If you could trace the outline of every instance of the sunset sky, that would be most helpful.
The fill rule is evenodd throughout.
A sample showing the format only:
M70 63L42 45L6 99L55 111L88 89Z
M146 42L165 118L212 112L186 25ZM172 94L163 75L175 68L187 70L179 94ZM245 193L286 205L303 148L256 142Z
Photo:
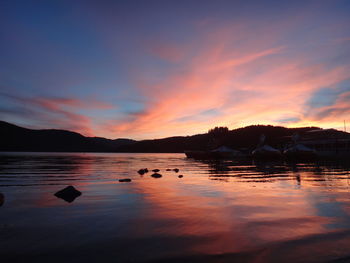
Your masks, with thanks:
M217 0L137 1L63 1L1 0L0 5L0 119L22 126L35 129L52 128L72 130L88 136L143 139L202 133L216 126L226 126L231 129L254 124L270 124L290 127L311 126L342 129L346 119L350 130L350 0L308 1L236 0L224 1Z

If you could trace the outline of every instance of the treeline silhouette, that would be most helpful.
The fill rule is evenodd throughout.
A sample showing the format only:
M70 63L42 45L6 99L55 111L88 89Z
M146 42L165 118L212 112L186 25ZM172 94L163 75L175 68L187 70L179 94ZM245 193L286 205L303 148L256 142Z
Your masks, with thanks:
M210 129L207 133L188 136L181 136L159 139L136 141L128 139L117 139L113 140L99 137L86 137L78 133L64 130L35 130L23 128L0 120L0 151L27 151L60 152L162 152L183 152L186 150L209 150L224 145L236 149L250 150L255 148L259 140L260 134L265 134L266 138L266 142L272 146L280 148L291 140L290 136L297 132L300 134L313 129L317 129L317 127L289 128L267 125L254 125L238 129L230 130L226 127L217 127Z
M291 141L291 136L295 133L304 134L302 133L319 128L315 127L289 128L267 125L253 125L242 128L230 130L226 127L216 127L208 131L208 133L182 137L172 137L161 139L139 141L132 144L119 147L118 151L123 152L183 152L186 150L208 150L225 145L234 149L239 149L248 151L252 150L257 146L261 134L265 134L267 143L274 147L281 148L287 143Z

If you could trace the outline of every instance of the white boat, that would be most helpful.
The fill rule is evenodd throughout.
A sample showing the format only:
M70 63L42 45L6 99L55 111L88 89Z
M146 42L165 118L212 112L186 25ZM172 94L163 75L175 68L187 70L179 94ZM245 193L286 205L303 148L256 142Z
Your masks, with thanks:
M252 151L252 156L253 158L266 159L271 159L280 158L282 155L280 151L264 143L266 138L264 134L263 133L260 137L258 147L257 145L256 149Z
M266 144L262 145L264 146L260 146L255 149L252 153L252 157L255 158L267 159L280 158L282 155L280 151Z
M317 157L317 152L313 149L306 146L302 144L298 143L288 148L283 152L284 156L288 158L303 159L313 158Z

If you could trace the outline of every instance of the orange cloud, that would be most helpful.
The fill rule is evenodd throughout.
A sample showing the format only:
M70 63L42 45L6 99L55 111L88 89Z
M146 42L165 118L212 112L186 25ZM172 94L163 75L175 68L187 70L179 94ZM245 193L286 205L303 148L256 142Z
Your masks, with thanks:
M262 46L268 46L274 41L270 39L258 41L254 43L248 42L247 47L241 46L240 42L242 35L235 40L232 33L228 35L226 30L215 35L215 39L210 38L201 44L198 51L194 46L184 48L182 53L189 52L182 61L175 63L176 67L166 74L155 83L153 78L148 84L147 78L137 82L140 93L150 99L146 104L145 110L121 120L108 123L107 127L113 134L127 134L135 137L139 136L152 138L157 137L192 134L198 132L203 132L216 125L225 125L233 128L253 124L280 124L277 120L289 117L299 120L289 124L293 126L308 125L308 120L304 115L305 102L310 94L321 87L333 85L350 77L349 67L340 65L330 68L322 63L310 64L309 60L300 55L296 57L290 56L291 48L284 46L277 46L264 49ZM202 114L212 108L218 112L215 116ZM171 63L175 61L170 57ZM322 126L322 121L317 123Z

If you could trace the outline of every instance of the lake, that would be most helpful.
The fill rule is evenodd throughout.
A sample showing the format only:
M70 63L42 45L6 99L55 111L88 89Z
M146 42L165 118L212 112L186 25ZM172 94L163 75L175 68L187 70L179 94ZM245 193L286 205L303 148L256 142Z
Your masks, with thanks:
M350 262L350 164L330 162L293 163L279 162L229 161L206 162L187 159L184 154L130 154L108 153L0 153L0 255L3 262L225 262ZM83 194L69 203L53 194L69 185L73 186ZM141 176L137 171L145 167L149 169L160 169L161 178L151 178L152 171ZM131 182L118 182L124 178L131 178ZM179 172L167 170L177 168Z

